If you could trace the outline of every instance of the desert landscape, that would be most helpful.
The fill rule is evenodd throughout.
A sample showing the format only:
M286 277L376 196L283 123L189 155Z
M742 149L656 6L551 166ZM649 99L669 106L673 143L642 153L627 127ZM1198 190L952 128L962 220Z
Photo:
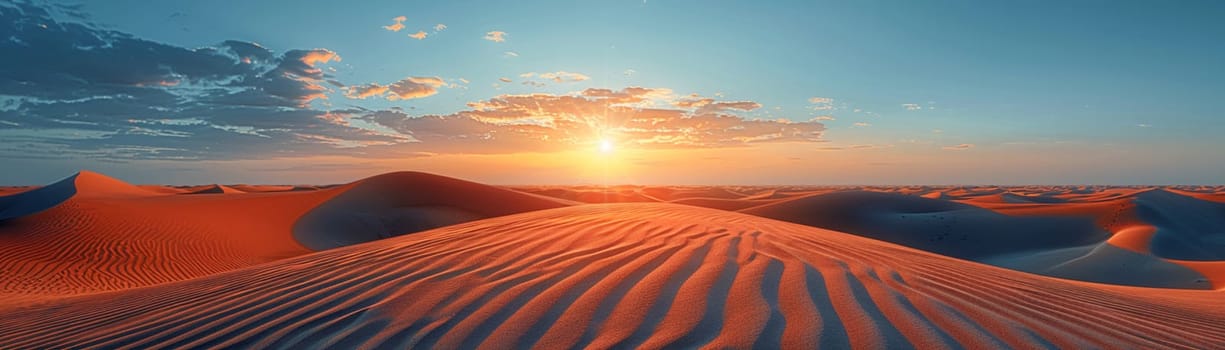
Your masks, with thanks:
M82 172L42 187L4 188L0 204L0 348L817 348L1212 348L1225 343L1225 239L1225 196L1222 187L1035 187L569 186L498 187L420 172L395 172L334 186L211 185L187 187L133 185L98 173Z
M128 349L1225 349L1225 83L1225 1L950 1L522 0L518 1L286 0L149 1L0 0L0 350Z

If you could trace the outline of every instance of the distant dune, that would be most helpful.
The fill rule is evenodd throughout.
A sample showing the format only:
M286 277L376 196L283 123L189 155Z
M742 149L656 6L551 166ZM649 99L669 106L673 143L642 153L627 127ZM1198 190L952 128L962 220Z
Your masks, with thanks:
M213 184L211 185L200 186L188 188L184 194L228 194L245 193L245 191L240 190L224 185Z
M300 220L294 233L298 241L311 249L320 250L359 243L481 219L530 211L555 208L570 204L564 201L466 181L418 172L402 172L381 175L359 181L342 188L343 193L314 209Z
M0 203L0 348L697 348L1213 348L1225 342L1225 206L1211 194L1223 188L997 187L715 187L709 186L527 187L503 188L418 172L385 174L338 186L209 185L179 188L131 185L96 173L84 172L46 186L7 192ZM584 201L633 203L586 205Z

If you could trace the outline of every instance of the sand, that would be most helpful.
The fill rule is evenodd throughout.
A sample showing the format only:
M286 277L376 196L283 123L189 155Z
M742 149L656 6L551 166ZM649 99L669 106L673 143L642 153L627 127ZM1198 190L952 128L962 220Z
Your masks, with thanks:
M0 348L698 348L1212 348L1225 343L1225 267L1213 253L1222 233L1220 203L1197 196L1213 189L1058 187L998 188L925 187L787 188L728 187L502 188L429 174L408 172L382 175L339 186L280 186L217 186L220 193L157 190L87 172L0 200ZM629 203L581 204L576 200L616 192L619 198L646 198Z

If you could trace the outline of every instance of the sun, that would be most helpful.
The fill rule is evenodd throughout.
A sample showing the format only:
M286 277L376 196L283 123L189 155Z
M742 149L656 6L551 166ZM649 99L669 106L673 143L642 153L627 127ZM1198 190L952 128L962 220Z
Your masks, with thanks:
M613 142L608 139L603 139L599 141L598 149L600 153L609 154L613 152L615 148Z

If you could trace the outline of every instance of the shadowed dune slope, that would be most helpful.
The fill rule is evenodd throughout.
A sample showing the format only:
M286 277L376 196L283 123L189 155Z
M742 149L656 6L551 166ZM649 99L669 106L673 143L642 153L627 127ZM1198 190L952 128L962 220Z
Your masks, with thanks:
M52 208L71 198L77 192L75 182L78 175L74 175L70 177L46 186L6 196L0 198L0 221L8 220L41 212Z
M64 298L35 305L0 309L0 348L365 348L751 348L1073 348L1208 348L1225 343L1225 302L1217 292L1134 288L1060 280L971 263L851 235L730 212L681 205L640 203L577 206L511 215L320 252L197 279L132 290Z
M569 204L561 200L421 172L396 172L372 177L351 184L345 192L312 210L299 221L295 229L295 237L304 245L316 251L349 245L481 219L537 210L561 207Z
M1151 242L1151 250L1153 254L1165 258L1187 260L1225 260L1225 204L1195 198L1163 190L1151 190L1137 195L1135 199L1137 215L1157 228Z
M955 202L893 193L862 191L847 191L823 194L788 200L742 210L743 213L861 235L950 256L967 259L1034 250L1079 246L1104 241L1109 234L1097 227L1091 219L1070 217L1017 217L1000 214L987 209Z
M1215 285L1207 277L1192 269L1151 254L1117 247L1106 240L1112 237L1090 216L1053 214L1020 216L1005 215L985 208L956 202L892 193L847 191L812 196L741 210L745 213L845 232L950 256L1043 275L1101 283L1164 288L1211 289ZM984 196L1000 196L992 191L982 191Z

